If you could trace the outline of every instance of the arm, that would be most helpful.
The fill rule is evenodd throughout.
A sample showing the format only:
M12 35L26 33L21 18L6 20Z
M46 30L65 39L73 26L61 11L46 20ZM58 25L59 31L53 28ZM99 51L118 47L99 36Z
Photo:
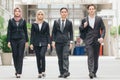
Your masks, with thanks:
M81 24L79 28L80 38L84 40L86 36L86 32L88 23L87 23L85 19L84 18L81 22Z
M11 26L10 19L8 23L7 33L7 37L8 47L11 48L10 42L11 32Z
M71 21L70 26L70 43L73 43L73 26Z
M106 29L102 19L101 20L101 31L102 29L101 37L104 38L105 37Z
M50 41L51 43L50 38L50 33L49 24L47 22L47 37L48 45L48 49L50 49L50 43L51 45Z
M25 19L24 22L24 30L26 42L28 42L28 38L27 27Z
M8 23L7 34L7 42L10 42L11 32L11 24L10 19Z
M54 21L52 32L52 47L55 48L55 43L56 31L56 26L55 28L56 24L56 21Z

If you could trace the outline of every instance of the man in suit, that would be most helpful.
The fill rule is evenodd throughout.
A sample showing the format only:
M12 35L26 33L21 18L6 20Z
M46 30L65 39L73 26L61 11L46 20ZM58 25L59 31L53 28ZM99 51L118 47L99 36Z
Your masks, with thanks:
M103 42L103 41L105 34L105 27L102 19L100 19L102 18L95 15L96 8L94 4L90 4L89 6L88 4L87 10L88 8L88 13L89 13L87 17L86 17L82 20L81 25L79 28L80 30L80 34L81 32L80 36L84 41L86 46L86 50L88 57L88 63L89 75L90 79L94 79L92 78L96 77L96 73L98 69L98 64L99 52L100 44L104 43ZM102 33L99 32L101 31Z
M72 22L67 19L68 11L68 9L64 7L60 9L60 13L61 17L60 19L54 21L54 23L52 33L52 40L53 38L52 43L53 48L56 48L56 50L58 58L59 69L60 73L59 78L68 78L66 77L70 76L69 67L69 51L72 47L73 39L73 29Z

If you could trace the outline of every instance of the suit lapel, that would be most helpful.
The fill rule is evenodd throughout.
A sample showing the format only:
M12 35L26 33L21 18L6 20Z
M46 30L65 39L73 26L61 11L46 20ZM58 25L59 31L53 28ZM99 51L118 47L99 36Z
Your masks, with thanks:
M94 30L96 26L98 19L97 21L97 16L95 16L94 28Z
M45 26L44 25L44 20L41 27L41 30L40 31L44 30Z
M65 30L68 24L68 20L66 18L66 21L64 25L64 29L63 32Z

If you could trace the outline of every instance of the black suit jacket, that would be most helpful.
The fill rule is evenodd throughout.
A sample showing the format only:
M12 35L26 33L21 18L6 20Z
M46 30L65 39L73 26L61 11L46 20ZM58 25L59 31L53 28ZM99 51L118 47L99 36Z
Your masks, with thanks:
M37 23L33 23L32 26L31 31L31 35L30 44L33 44L35 46L47 46L49 42L50 45L50 37L49 28L49 24L48 23L44 21L42 24L41 30L39 30L39 25Z
M105 35L105 26L101 17L95 16L95 21L93 30L89 24L88 17L86 17L82 20L81 25L79 28L80 32L80 37L84 40L86 44L92 44L94 41L94 43L97 42L98 44L98 38L102 37L103 39ZM83 23L87 21L88 23L88 25L85 29L83 25L85 24ZM103 33L100 33L100 29L102 32Z
M15 20L14 19L13 17L12 19L10 19L8 23L7 36L7 41L9 42L14 39L14 40L17 39L25 39L26 41L27 43L28 41L28 37L27 30L26 21L24 19L20 19L19 24L17 25Z
M52 33L52 38L53 40L51 41L54 41L58 43L65 43L63 42L73 41L73 29L72 22L67 19L66 20L65 26L63 32L60 30L60 19L56 20L54 22Z

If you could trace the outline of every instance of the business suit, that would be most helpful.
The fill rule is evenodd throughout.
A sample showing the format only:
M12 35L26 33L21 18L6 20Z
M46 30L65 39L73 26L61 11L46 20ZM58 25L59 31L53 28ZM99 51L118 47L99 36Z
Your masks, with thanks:
M32 26L31 31L31 35L30 44L33 44L36 55L37 62L38 72L40 74L43 72L45 72L45 53L47 49L47 45L50 44L50 37L49 28L49 24L47 22L43 21L41 28L40 30L39 25L38 23L33 23Z
M89 20L88 16L86 17L82 20L81 25L79 28L81 34L80 37L84 40L86 47L86 49L88 57L88 65L89 73L94 73L95 75L98 69L98 63L99 53L100 43L98 41L99 38L104 38L105 34L105 26L101 17L95 16L94 28L91 27L89 23L90 23ZM87 22L88 24L84 29L84 23ZM102 33L100 33L100 30L102 30Z
M16 22L14 18L12 18L11 20L10 18L8 25L7 38L8 42L10 42L12 50L13 56L14 65L16 72L16 74L22 74L22 70L23 60L24 53L25 43L28 42L28 37L27 32L26 21L25 20L21 18L18 23Z
M63 25L65 25L63 30L62 32L60 26L61 28L61 19L57 19L59 20L55 20L54 23L52 33L52 38L55 43L56 50L58 58L58 62L59 66L60 75L65 75L63 74L69 73L69 47L70 41L74 40L73 39L73 33L72 22L67 19L66 20L65 24Z

